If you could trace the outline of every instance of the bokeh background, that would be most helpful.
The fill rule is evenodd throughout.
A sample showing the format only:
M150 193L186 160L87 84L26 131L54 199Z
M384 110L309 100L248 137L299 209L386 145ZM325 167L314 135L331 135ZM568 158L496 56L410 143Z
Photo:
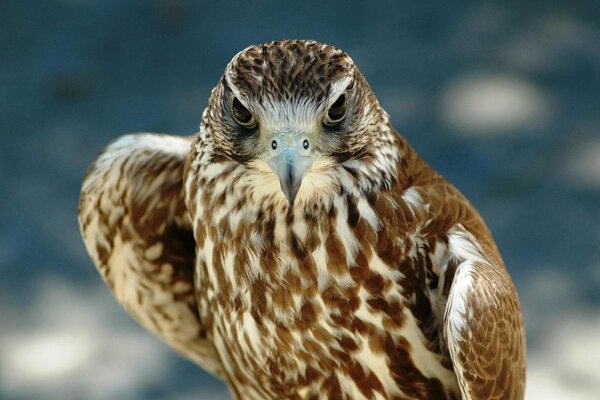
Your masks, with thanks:
M367 78L395 125L426 159L470 198L489 223L521 296L527 326L529 357L528 399L593 399L600 394L600 153L600 5L593 1L462 2L366 1L325 2L242 1L200 2L179 0L125 1L117 0L5 1L0 1L0 395L1 399L228 399L224 386L178 356L132 321L109 294L85 252L75 220L79 188L86 169L107 142L128 131L154 131L185 134L195 133L210 90L233 55L248 45L280 38L312 38L346 49Z

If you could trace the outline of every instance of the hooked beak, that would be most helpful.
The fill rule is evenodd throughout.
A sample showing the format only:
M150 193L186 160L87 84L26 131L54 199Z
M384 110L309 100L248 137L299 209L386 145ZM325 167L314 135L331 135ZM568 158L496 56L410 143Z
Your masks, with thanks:
M285 195L290 205L293 205L298 192L301 186L303 178L313 162L309 140L298 135L282 134L278 134L272 139L271 143L272 155L269 160L269 165L278 177L282 191Z

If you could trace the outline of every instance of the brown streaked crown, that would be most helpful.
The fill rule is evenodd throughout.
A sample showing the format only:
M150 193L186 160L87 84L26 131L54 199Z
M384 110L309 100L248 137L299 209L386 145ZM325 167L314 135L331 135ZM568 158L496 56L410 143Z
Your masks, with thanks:
M227 68L225 75L230 82L244 92L255 94L257 98L263 99L268 95L273 101L290 100L305 97L314 98L319 102L326 96L332 83L338 79L352 74L355 68L352 59L343 51L332 46L313 41L301 40L279 40L249 47L236 55Z

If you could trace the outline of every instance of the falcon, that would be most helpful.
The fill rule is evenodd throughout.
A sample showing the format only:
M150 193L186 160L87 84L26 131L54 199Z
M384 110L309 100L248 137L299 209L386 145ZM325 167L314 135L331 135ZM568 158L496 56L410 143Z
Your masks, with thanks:
M426 164L391 125L390 120L351 58L340 49L313 41L283 40L245 48L232 59L210 96L198 133L189 137L142 133L119 137L98 156L83 181L79 208L79 222L86 248L107 286L129 314L180 354L225 381L234 399L523 399L525 383L525 344L523 323L517 293L491 235L479 214L460 192Z

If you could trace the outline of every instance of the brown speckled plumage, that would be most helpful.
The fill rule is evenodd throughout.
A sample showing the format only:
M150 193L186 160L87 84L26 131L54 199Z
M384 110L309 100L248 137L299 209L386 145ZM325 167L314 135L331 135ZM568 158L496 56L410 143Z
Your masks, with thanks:
M112 144L97 158L83 184L79 218L86 247L109 288L135 319L182 354L226 381L235 399L523 399L525 380L525 347L523 326L517 294L491 236L479 214L456 189L425 164L395 130L352 60L341 50L315 42L286 40L250 47L235 56L212 93L197 136L187 138L145 134L125 136ZM330 111L335 105L343 104L344 118L329 123ZM253 119L245 126L234 114L234 107L242 107ZM302 169L301 185L290 192L282 188ZM277 156L290 153L285 174L278 176Z

